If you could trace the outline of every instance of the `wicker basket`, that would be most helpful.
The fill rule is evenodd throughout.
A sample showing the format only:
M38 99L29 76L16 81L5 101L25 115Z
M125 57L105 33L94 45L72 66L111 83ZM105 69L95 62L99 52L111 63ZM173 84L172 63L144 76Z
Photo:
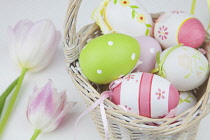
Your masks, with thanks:
M206 81L203 85L193 92L195 96L199 101L195 106L189 109L175 118L153 119L129 113L124 111L120 108L107 99L104 102L106 114L108 120L109 134L110 134L109 138L113 140L119 139L128 140L142 139L145 140L173 140L177 139L184 140L192 140L196 139L196 135L201 119L207 115L209 111L210 99L209 101L210 84ZM79 8L82 0L71 0L67 11L65 23L65 30L64 34L65 38L64 45L64 50L67 70L71 77L75 85L81 94L87 106L91 106L95 101L99 99L101 93L104 87L90 82L81 73L78 61L79 53L81 49L89 40L101 35L100 29L95 23L86 26L76 33L76 20ZM91 113L92 117L97 128L102 137L104 138L104 129L101 117L100 111L100 107L96 107ZM155 126L148 125L145 123L157 123L161 125ZM207 56L209 60L210 49L207 50ZM153 19L160 15L158 13L157 15L153 15ZM208 48L208 43L204 43L205 45ZM209 42L207 38L205 42Z

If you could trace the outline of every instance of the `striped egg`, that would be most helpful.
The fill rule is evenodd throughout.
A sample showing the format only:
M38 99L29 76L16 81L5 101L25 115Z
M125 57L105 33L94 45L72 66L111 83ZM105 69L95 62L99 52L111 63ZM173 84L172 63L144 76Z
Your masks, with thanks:
M179 93L175 87L168 81L160 76L148 73L136 72L138 73L132 73L124 77L122 82L117 86L113 88L112 92L111 101L117 105L125 106L127 108L132 112L139 114L139 115L151 118L160 118L166 115L171 111L169 110L176 108L178 104L179 100Z

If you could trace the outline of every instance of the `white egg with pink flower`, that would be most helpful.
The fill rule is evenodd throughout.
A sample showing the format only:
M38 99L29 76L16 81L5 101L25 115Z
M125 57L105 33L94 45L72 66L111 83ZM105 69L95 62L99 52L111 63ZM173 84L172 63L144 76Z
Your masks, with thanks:
M197 48L201 46L204 41L206 32L204 27L202 23L196 18L192 15L183 11L174 11L170 12L167 12L162 15L156 20L154 28L154 35L156 39L160 42L161 46L165 49L176 45L180 43L193 48Z

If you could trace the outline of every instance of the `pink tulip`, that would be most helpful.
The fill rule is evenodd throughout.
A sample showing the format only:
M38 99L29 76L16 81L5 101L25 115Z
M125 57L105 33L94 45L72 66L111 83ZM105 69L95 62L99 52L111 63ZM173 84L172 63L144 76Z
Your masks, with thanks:
M35 88L34 93L30 98L28 105L26 115L27 113L27 118L30 123L35 130L39 130L41 132L49 132L55 130L59 125L65 116L75 104L75 102L68 102L66 99L66 92L58 93L57 90L53 87L53 83L50 79L49 81L43 88L39 89Z

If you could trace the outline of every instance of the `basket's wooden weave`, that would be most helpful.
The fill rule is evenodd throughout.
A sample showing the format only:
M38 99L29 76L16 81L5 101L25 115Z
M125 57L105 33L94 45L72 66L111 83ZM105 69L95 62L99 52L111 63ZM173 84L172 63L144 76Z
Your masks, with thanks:
M210 106L209 98L210 86L207 81L204 85L201 86L198 90L194 90L194 94L199 101L195 106L189 109L175 118L153 119L125 112L120 108L114 104L110 101L106 99L104 103L107 117L108 118L110 139L114 140L118 139L129 140L134 140L138 139L145 140L178 140L176 139L185 140L192 140L196 139L196 135L199 124L202 118L208 114ZM100 28L95 24L91 24L86 26L76 33L76 20L78 11L82 0L71 0L66 14L64 35L65 37L64 45L64 49L66 64L67 69L76 87L79 91L84 99L85 103L89 106L93 104L100 96L101 90L102 89L100 86L90 82L81 73L78 61L79 53L81 49L89 40L101 35ZM91 112L92 118L98 130L102 137L104 137L104 131L100 113L100 107L98 107ZM151 123L155 123L160 125L158 126L147 125ZM210 53L207 49L207 57L209 60ZM207 34L206 42L209 42L208 36Z

